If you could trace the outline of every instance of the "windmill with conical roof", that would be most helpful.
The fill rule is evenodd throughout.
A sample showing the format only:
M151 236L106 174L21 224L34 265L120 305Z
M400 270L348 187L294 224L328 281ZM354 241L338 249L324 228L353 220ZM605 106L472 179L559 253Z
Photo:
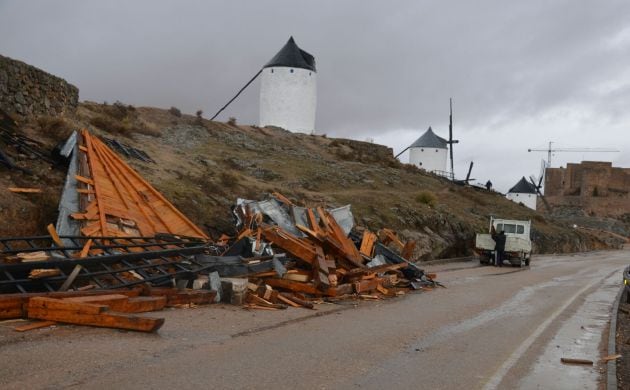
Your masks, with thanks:
M307 52L299 48L291 36L288 41L283 47L263 68L261 77L260 100L260 126L277 126L291 131L304 132L312 132L315 128L316 102L317 97L316 88L316 75L315 58Z
M276 55L268 62L223 106L212 116L211 121L216 118L250 85L261 75L260 102L260 112L259 123L261 127L268 126L277 126L291 131L312 133L315 129L316 95L316 69L314 56L298 47L294 39L290 37L288 41Z
M523 176L508 192L506 195L507 199L509 199L517 203L522 203L526 206L536 211L537 207L538 190L535 185L530 182Z

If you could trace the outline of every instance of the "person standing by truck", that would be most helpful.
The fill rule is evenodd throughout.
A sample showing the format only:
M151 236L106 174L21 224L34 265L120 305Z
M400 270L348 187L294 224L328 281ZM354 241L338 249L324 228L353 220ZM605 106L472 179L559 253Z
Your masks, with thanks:
M492 234L492 237L495 242L495 266L499 267L503 267L503 261L505 257L504 253L505 253L506 236L503 230L500 230L498 234Z

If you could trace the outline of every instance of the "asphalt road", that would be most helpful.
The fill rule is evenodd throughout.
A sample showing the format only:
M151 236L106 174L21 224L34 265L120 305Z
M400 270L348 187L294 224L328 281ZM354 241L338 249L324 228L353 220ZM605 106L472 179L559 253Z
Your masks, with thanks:
M554 389L597 388L604 365L599 363L611 304L618 289L621 269L630 262L627 250L563 256L541 256L533 259L531 269L476 267L470 263L453 263L430 268L448 288L385 301L321 305L317 311L291 308L283 312L248 311L235 307L215 305L203 308L171 310L155 314L166 317L166 324L156 335L112 330L67 326L18 333L11 330L16 323L0 322L0 387L4 389L67 388L140 388L163 389L196 388L295 388L318 389L359 388L424 388L437 389L476 388L537 388ZM595 366L573 366L560 364L560 357L586 358L595 361Z

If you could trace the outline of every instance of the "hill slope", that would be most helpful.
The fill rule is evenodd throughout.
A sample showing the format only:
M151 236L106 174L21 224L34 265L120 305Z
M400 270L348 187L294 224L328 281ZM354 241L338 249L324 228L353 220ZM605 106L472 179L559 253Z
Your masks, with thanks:
M196 223L206 228L214 235L233 232L230 207L238 197L258 199L271 192L280 192L297 203L309 205L325 204L337 206L350 203L358 223L373 229L387 227L397 230L405 237L418 240L415 257L422 260L445 257L470 255L475 233L487 230L489 216L532 220L536 252L564 252L607 247L604 241L587 232L581 232L547 218L525 207L507 200L500 194L456 185L393 159L391 150L383 146L363 142L292 133L276 128L262 128L215 122L181 114L177 111L83 102L74 116L62 120L45 118L25 124L21 131L42 140L49 147L66 136L71 128L86 126L96 133L117 139L145 151L155 160L156 164L128 158L130 164ZM64 172L57 169L38 177L47 187L50 195L40 200L0 191L0 206L20 202L22 208L38 214L31 225L21 230L19 234L41 233L41 223L54 215L55 200L61 188ZM25 178L20 174L12 174L3 184L10 185L12 181L24 185ZM12 229L0 229L2 235L10 234Z

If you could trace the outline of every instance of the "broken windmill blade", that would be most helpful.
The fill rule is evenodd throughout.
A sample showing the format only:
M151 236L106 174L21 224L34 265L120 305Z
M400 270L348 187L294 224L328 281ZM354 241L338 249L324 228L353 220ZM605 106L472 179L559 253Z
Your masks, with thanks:
M533 176L529 177L530 182L535 189L537 194L540 198L547 212L550 213L552 212L552 209L541 190L541 186L543 178L542 174L537 184Z
M470 185L470 180L474 180L476 179L471 179L470 177L474 162L473 164L472 160L469 165L469 168L465 179L461 180L454 180L454 182L455 184L467 186Z
M207 239L206 234L178 210L159 192L146 181L101 141L83 129L79 138L78 173L74 177L77 182L79 198L78 204L70 205L76 208L69 216L80 222L80 234L87 236L153 236L160 233L165 233ZM64 193L73 189L66 186Z

